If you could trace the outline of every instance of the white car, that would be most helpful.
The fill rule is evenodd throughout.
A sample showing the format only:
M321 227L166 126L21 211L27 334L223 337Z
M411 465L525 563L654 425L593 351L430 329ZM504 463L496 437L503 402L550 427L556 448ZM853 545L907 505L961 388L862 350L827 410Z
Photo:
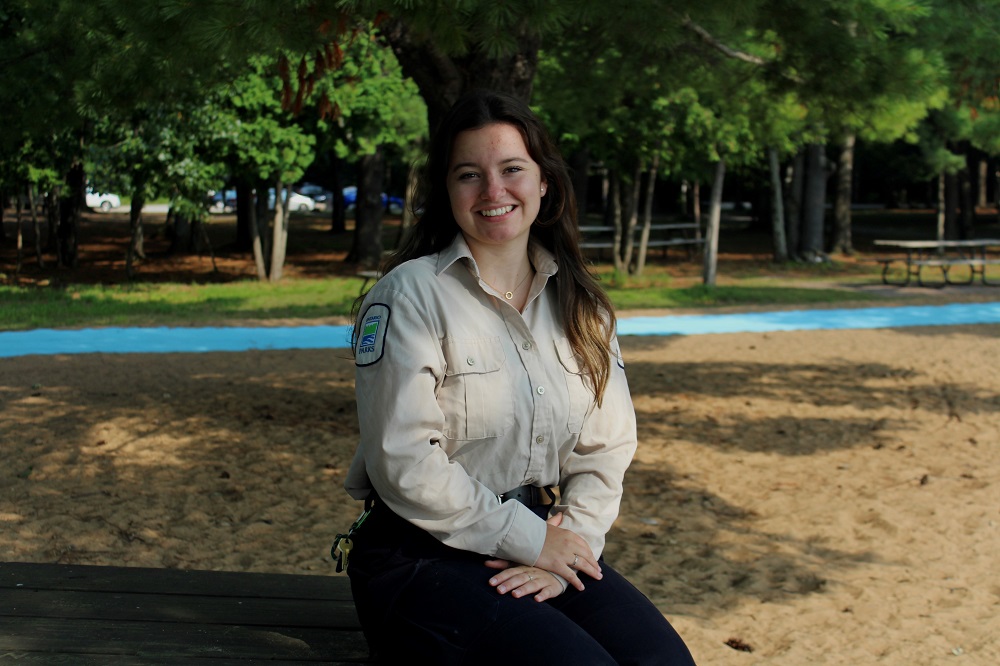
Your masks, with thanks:
M86 204L88 208L99 209L103 212L109 212L111 209L121 207L120 197L116 194L100 193L93 192L90 188L86 193Z
M310 197L291 191L287 200L287 206L289 211L296 211L303 212L314 211L316 208L316 202ZM273 210L274 206L275 191L272 187L269 191L268 207Z

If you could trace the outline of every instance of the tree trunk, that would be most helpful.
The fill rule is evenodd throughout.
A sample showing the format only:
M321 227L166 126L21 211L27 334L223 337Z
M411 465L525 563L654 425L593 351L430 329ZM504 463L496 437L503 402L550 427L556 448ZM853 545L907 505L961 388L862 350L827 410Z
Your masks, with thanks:
M34 236L34 241L36 261L39 268L45 268L44 263L41 238L41 225L37 208L36 187L33 183L28 190L28 195L31 212L32 224Z
M130 207L130 242L127 250L126 263L126 273L128 281L134 279L135 274L134 267L134 263L136 256L145 260L144 247L144 241L142 213L142 208L144 204L144 198L138 192L140 188L136 188L136 192L133 196Z
M959 238L958 219L957 212L959 196L959 188L957 174L946 174L945 179L945 235L946 239L953 240Z
M786 237L789 256L796 260L801 260L802 207L804 194L805 173L805 150L799 150L793 159L785 182L786 186Z
M726 167L724 159L720 159L716 165L715 173L712 186L709 218L706 233L705 254L703 270L703 283L708 286L716 286L716 280L719 236L721 223L721 209L723 188L725 177Z
M654 155L651 166L648 172L646 192L645 193L643 209L643 223L641 233L638 254L634 274L638 276L642 274L646 261L652 216L652 209L656 180L658 171L659 155Z
M817 262L823 261L825 257L823 250L823 233L824 229L826 173L824 165L824 146L820 144L810 144L807 148L807 157L802 239L802 252L806 261Z
M611 225L605 225L614 227L612 253L615 272L625 274L627 267L621 262L624 234L622 216L622 210L620 194L622 188L620 175L617 169L612 169L609 174L609 182L608 205L606 216L610 216Z
M408 171L406 188L404 206L400 224L400 232L397 241L397 249L402 247L407 235L416 222L416 217L414 212L415 202L419 179L419 171L415 163L411 163L410 167Z
M772 234L773 256L776 262L783 263L788 261L788 249L786 240L782 185L778 152L776 148L770 147L768 151L769 169L770 175L772 202Z
M537 64L541 38L526 25L506 35L514 45L505 55L492 55L480 47L474 46L461 55L449 55L430 38L411 30L403 20L390 18L380 24L380 32L395 53L404 74L416 82L427 107L429 128L432 135L447 111L462 94L474 88L481 88L513 94L526 102L530 97Z
M982 209L988 207L988 161L985 157L980 157L977 162L977 184L978 182L976 207Z
M82 163L76 163L70 169L67 175L67 191L60 203L60 216L57 231L57 253L59 265L63 267L76 267L78 263L78 240L81 211L85 204L85 186L86 180Z
M266 254L260 226L258 222L258 207L255 205L249 209L249 228L254 259L257 276L259 281L266 281L268 274L266 263Z
M285 184L279 181L275 188L275 201L272 234L271 258L269 276L270 282L274 283L279 282L283 274L283 266L286 254L288 231L289 207L287 201Z
M856 136L852 131L844 136L838 163L836 197L834 207L835 235L832 251L848 255L853 254L851 208L854 165L854 153Z
M56 256L58 266L58 246L57 233L60 217L60 189L58 186L52 188L46 195L45 211L46 215L47 230L46 239L46 251Z
M383 247L382 240L382 225L383 207L381 197L384 174L384 154L381 148L370 155L361 156L358 164L359 173L355 212L356 224L353 247L347 259L349 263L355 263L365 268L376 268L381 264Z
M960 235L961 239L975 239L975 199L973 191L972 170L974 166L971 147L964 141L962 147L966 154L966 167L959 172L961 218Z
M23 261L23 235L22 222L24 203L25 198L21 187L18 187L15 199L15 232L16 254L16 261L14 274L19 276Z
M624 207L627 212L624 236L624 245L621 265L631 272L634 249L635 231L637 224L641 183L642 165L637 165L632 175L631 188L621 190L625 198Z
M340 177L339 169L340 159L331 151L332 155L331 164L332 184L330 208L330 234L341 234L346 232L346 207L343 192L343 186Z
M587 208L588 180L591 159L589 151L585 148L580 147L571 155L570 164L570 172L576 200L577 215L578 221L586 220Z
M946 195L946 175L943 171L938 175L937 184L936 236L937 241L942 241L946 239L947 226L946 221L947 215L946 210L947 206Z
M6 242L6 230L4 224L4 215L8 200L6 191L0 186L0 246Z
M254 239L254 232L252 228L252 222L255 218L253 209L254 205L254 190L250 183L241 179L236 182L236 219L237 223L236 236L236 249L240 251L247 251L253 249ZM225 190L223 190L223 205L225 205Z
M181 254L189 252L192 247L192 226L190 217L186 214L176 213L173 218L173 222L171 234L171 244L169 250L170 254Z

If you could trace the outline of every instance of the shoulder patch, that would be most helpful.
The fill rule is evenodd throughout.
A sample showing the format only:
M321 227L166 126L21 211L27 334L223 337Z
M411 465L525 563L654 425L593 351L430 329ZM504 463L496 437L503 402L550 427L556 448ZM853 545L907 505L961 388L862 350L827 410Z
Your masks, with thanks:
M385 343L391 312L389 306L381 303L375 303L369 306L361 320L361 329L358 335L355 350L355 357L356 365L360 367L368 366L378 362L383 356Z

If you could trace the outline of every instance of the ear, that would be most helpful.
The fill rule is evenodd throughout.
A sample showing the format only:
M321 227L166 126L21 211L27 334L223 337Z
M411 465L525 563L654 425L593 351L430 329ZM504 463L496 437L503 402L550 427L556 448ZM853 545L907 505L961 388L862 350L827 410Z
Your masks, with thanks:
M541 196L544 197L547 191L548 187L547 185L547 181L543 180L542 180L540 184L541 191L540 192Z

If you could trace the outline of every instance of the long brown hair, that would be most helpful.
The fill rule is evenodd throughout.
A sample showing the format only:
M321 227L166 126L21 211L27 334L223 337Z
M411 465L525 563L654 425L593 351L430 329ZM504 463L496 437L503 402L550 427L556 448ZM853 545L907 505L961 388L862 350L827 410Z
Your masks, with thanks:
M518 129L531 157L540 167L549 192L542 199L538 217L530 229L531 237L554 254L559 270L556 275L557 295L567 337L591 383L599 405L602 399L611 371L611 339L617 325L612 304L590 271L580 249L576 202L566 164L541 122L523 101L507 94L477 89L463 96L446 115L433 137L414 208L422 207L423 211L399 250L388 257L380 270L383 275L406 261L435 253L446 248L460 231L452 213L446 182L454 139L459 133L497 123L509 124ZM355 305L355 338L359 329L361 298Z

